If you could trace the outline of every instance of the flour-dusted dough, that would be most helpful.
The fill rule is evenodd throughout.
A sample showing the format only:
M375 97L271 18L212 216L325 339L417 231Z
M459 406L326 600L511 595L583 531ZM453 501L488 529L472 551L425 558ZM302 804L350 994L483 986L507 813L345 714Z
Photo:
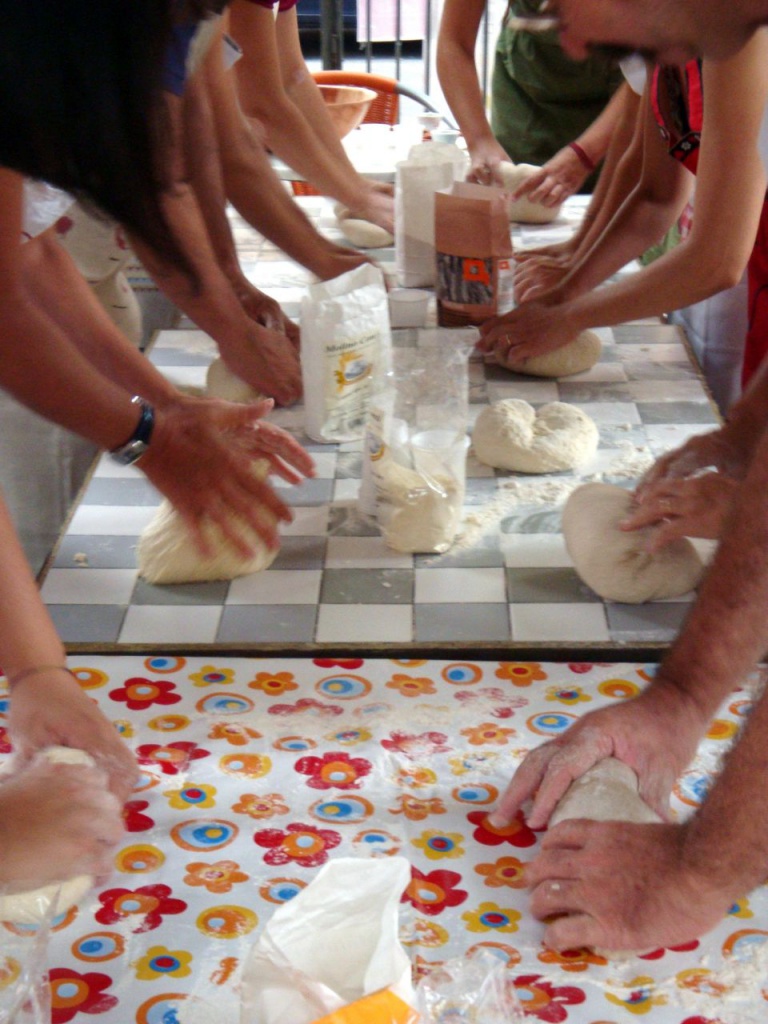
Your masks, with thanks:
M478 417L472 435L472 443L476 456L481 462L497 468L529 473L544 473L568 470L592 457L597 449L599 434L594 421L578 407L560 402L549 403L536 411L527 401L509 398L485 407Z
M348 208L340 204L335 204L334 209L340 229L348 242L356 248L382 248L394 245L394 237L390 232L376 224L365 219L353 217Z
M564 820L582 818L598 821L626 821L640 823L661 822L661 818L639 795L637 775L629 766L617 759L609 757L600 761L572 783L550 817L549 828Z
M216 554L206 558L201 555L183 519L168 501L164 499L156 513L139 538L137 553L139 575L148 582L154 584L172 584L221 580L230 580L267 569L276 556L277 550L269 549L257 534L239 520L234 520L234 524L246 541L254 546L255 555L245 559L229 542L217 526L209 524L204 528ZM268 462L259 459L254 465L254 472L263 480L267 474ZM272 523L277 520L265 510L264 518Z
M508 207L508 213L510 221L527 223L548 223L552 221L558 216L561 206L549 207L531 201L526 196L514 201L510 200ZM499 165L499 172L503 182L503 188L510 193L514 191L535 173L539 171L540 167L523 163L516 164L503 160Z
M669 544L653 556L645 550L651 527L629 532L620 530L619 523L629 514L632 494L620 487L602 483L590 483L577 488L570 496L563 510L562 523L565 543L579 576L601 597L619 602L636 603L679 596L695 589L703 574L704 565L693 544L683 538Z
M39 925L44 918L56 916L79 902L93 886L93 877L89 875L80 875L66 880L23 892L0 895L0 921L6 921L19 925ZM67 747L54 746L44 750L44 756L53 763L77 764L94 767L95 763L89 754L81 750Z
M571 342L555 350L528 359L518 367L514 367L514 372L541 377L559 378L582 372L591 368L598 360L601 354L602 344L598 335L593 331L588 330L582 332Z
M219 356L209 365L206 376L206 393L208 397L246 404L256 402L265 397L262 393L254 389L231 371Z

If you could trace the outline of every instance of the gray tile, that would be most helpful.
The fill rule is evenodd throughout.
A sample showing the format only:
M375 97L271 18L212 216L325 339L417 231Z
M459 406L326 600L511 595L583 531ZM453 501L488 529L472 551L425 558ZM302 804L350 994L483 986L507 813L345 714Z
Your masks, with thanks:
M361 452L341 452L337 455L336 466L336 479L361 479L362 471L362 456Z
M419 568L473 568L502 567L504 563L504 557L499 547L498 538L488 538L488 546L479 546L480 542L470 549L454 548L443 554L422 554L414 556L414 567Z
M167 347L153 347L151 354L151 361L156 367L169 366L208 366L211 361L211 353Z
M329 510L328 531L328 536L343 536L360 537L379 536L381 532L375 519L360 514L356 503L351 504L333 504Z
M413 602L414 588L414 575L411 569L329 569L324 572L321 590L321 604L406 604Z
M283 605L279 606L250 605L246 606L228 606L224 608L217 636L218 643L311 643L314 639L317 608L315 605Z
M569 403L624 402L630 402L634 401L631 389L627 384L619 382L569 382L561 380L558 385L560 400Z
M557 603L596 602L601 599L583 583L575 571L568 567L534 568L523 567L507 569L507 589L511 603L541 604L546 603Z
M65 535L55 558L54 568L70 568L84 566L91 568L134 568L136 564L136 550L137 538L129 536L107 536Z
M47 606L55 627L62 641L66 643L116 643L119 635L126 612L126 607L110 605L73 605L51 605Z
M493 641L504 642L510 640L510 623L508 606L504 604L496 604L488 603L478 606L448 603L417 605L414 610L415 635L413 639L417 642L440 641L457 641L468 642Z
M614 637L625 640L640 639L653 639L666 641L672 639L677 633L690 608L690 602L650 602L637 605L613 603L606 603L606 610L609 629Z
M332 498L334 481L331 479L316 478L312 479L304 479L281 495L291 507L319 506L329 503Z
M465 500L465 505L484 505L490 500L497 496L498 490L495 476L491 477L467 477L466 481Z
M224 604L229 588L229 581L220 581L193 583L153 585L139 578L134 589L131 603L135 605L204 605L208 606Z
M655 324L631 324L616 326L612 329L617 343L653 345L680 342L681 335L675 325L661 325Z
M81 505L114 505L137 506L157 506L160 502L160 494L144 476L127 478L113 477L96 477L92 478L81 500Z
M718 424L717 416L712 406L707 402L675 401L671 402L636 402L637 411L643 423L651 424L670 423L705 423Z
M281 548L279 553L270 568L275 569L322 569L324 564L326 545L326 537L304 536L284 536L281 540Z
M629 380L665 380L698 379L697 370L688 362L684 363L643 361L629 361L624 364L625 371Z

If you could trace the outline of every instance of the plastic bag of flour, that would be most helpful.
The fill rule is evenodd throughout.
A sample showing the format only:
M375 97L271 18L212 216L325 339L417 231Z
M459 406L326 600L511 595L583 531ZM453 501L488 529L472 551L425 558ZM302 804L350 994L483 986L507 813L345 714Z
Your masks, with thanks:
M450 548L462 520L466 472L468 397L468 359L478 335L475 330L420 330L415 347L394 349L392 367L372 399L367 425L364 458L369 460L376 493L376 516L386 544L401 552L444 552Z
M386 360L392 346L387 295L382 270L369 264L365 264L334 279L310 285L301 303L301 356L305 412L305 432L316 441L331 443L360 439L364 433L374 367L382 360Z

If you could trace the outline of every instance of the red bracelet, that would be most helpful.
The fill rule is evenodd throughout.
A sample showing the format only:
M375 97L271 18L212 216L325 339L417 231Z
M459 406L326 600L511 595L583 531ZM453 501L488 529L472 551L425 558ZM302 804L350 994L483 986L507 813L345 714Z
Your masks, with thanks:
M576 155L584 167L590 172L594 172L596 168L595 164L580 145L574 141L568 144L571 149Z

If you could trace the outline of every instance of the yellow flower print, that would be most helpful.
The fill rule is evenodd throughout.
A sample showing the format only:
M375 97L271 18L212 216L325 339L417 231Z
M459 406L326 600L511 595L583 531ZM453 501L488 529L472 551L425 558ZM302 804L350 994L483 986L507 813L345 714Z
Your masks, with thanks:
M403 697L417 697L426 694L431 694L436 692L436 688L432 680L426 677L413 677L403 674L395 673L390 681L386 683L386 687L398 690Z
M407 794L401 794L397 799L395 807L389 808L389 814L403 814L408 820L417 821L423 820L431 814L442 814L447 811L442 800L438 798L420 798Z
M744 897L734 903L728 912L729 916L739 918L752 918L754 915L752 910L751 910L748 898Z
M545 696L548 701L556 701L563 704L572 705L582 702L588 702L592 700L591 696L583 692L582 688L578 687L572 687L552 686L547 688Z
M192 954L181 950L170 950L163 946L154 946L149 948L144 956L133 964L136 971L136 976L138 980L152 981L169 976L176 978L186 977L191 974L190 963L192 959Z
M737 732L739 728L738 724L732 721L721 719L715 719L710 726L705 738L713 740L727 740L732 738Z
M204 687L213 685L220 686L226 686L234 684L235 670L231 668L218 668L211 665L207 665L202 667L200 671L195 673L191 673L189 677L195 687Z
M261 672L256 675L254 679L247 684L249 688L260 690L268 696L278 696L288 691L298 689L298 685L295 681L294 675L289 672L279 672L275 673Z
M395 779L396 784L402 787L417 788L424 788L437 784L437 773L431 769L421 766L400 768L397 773Z
M437 948L447 944L449 940L449 934L447 929L433 921L417 918L413 925L413 932L411 936L402 938L404 946L419 946L425 948Z
M473 932L484 932L493 931L503 933L510 933L518 930L518 922L522 916L519 912L511 908L501 908L494 902L483 902L476 910L466 912L461 915L466 924L466 930Z
M412 844L421 850L428 859L432 860L457 858L463 856L465 852L461 844L464 838L463 834L445 832L438 830L426 830L417 838L411 840Z
M490 751L477 751L450 758L448 762L453 775L459 776L480 770L489 765L498 758L499 753Z
M132 738L135 734L134 726L130 721L117 719L119 720L113 720L113 724L119 734L124 738Z
M504 728L493 723L483 722L476 726L467 728L461 730L461 734L467 737L469 743L473 745L496 744L500 745L508 743L507 737L516 735L516 730L512 728Z
M497 678L510 681L514 685L520 687L530 686L532 682L547 679L548 675L543 671L539 663L509 663L501 662L495 673Z
M526 884L523 878L525 863L513 856L504 856L492 863L483 863L476 865L474 870L485 878L485 885L491 887L508 887L516 889L525 888Z
M203 784L188 784L182 788L163 791L168 800L169 806L175 809L187 810L192 806L199 808L211 808L215 806L214 798L217 792L216 786Z
M654 979L649 976L637 976L625 984L626 988L631 990L625 999L609 992L605 992L606 999L636 1015L643 1015L648 1013L656 1006L665 1005L668 999L662 994L654 995L655 985Z
M243 794L232 807L233 812L246 814L255 819L262 820L288 813L289 808L281 794L274 793L261 796L254 794Z

